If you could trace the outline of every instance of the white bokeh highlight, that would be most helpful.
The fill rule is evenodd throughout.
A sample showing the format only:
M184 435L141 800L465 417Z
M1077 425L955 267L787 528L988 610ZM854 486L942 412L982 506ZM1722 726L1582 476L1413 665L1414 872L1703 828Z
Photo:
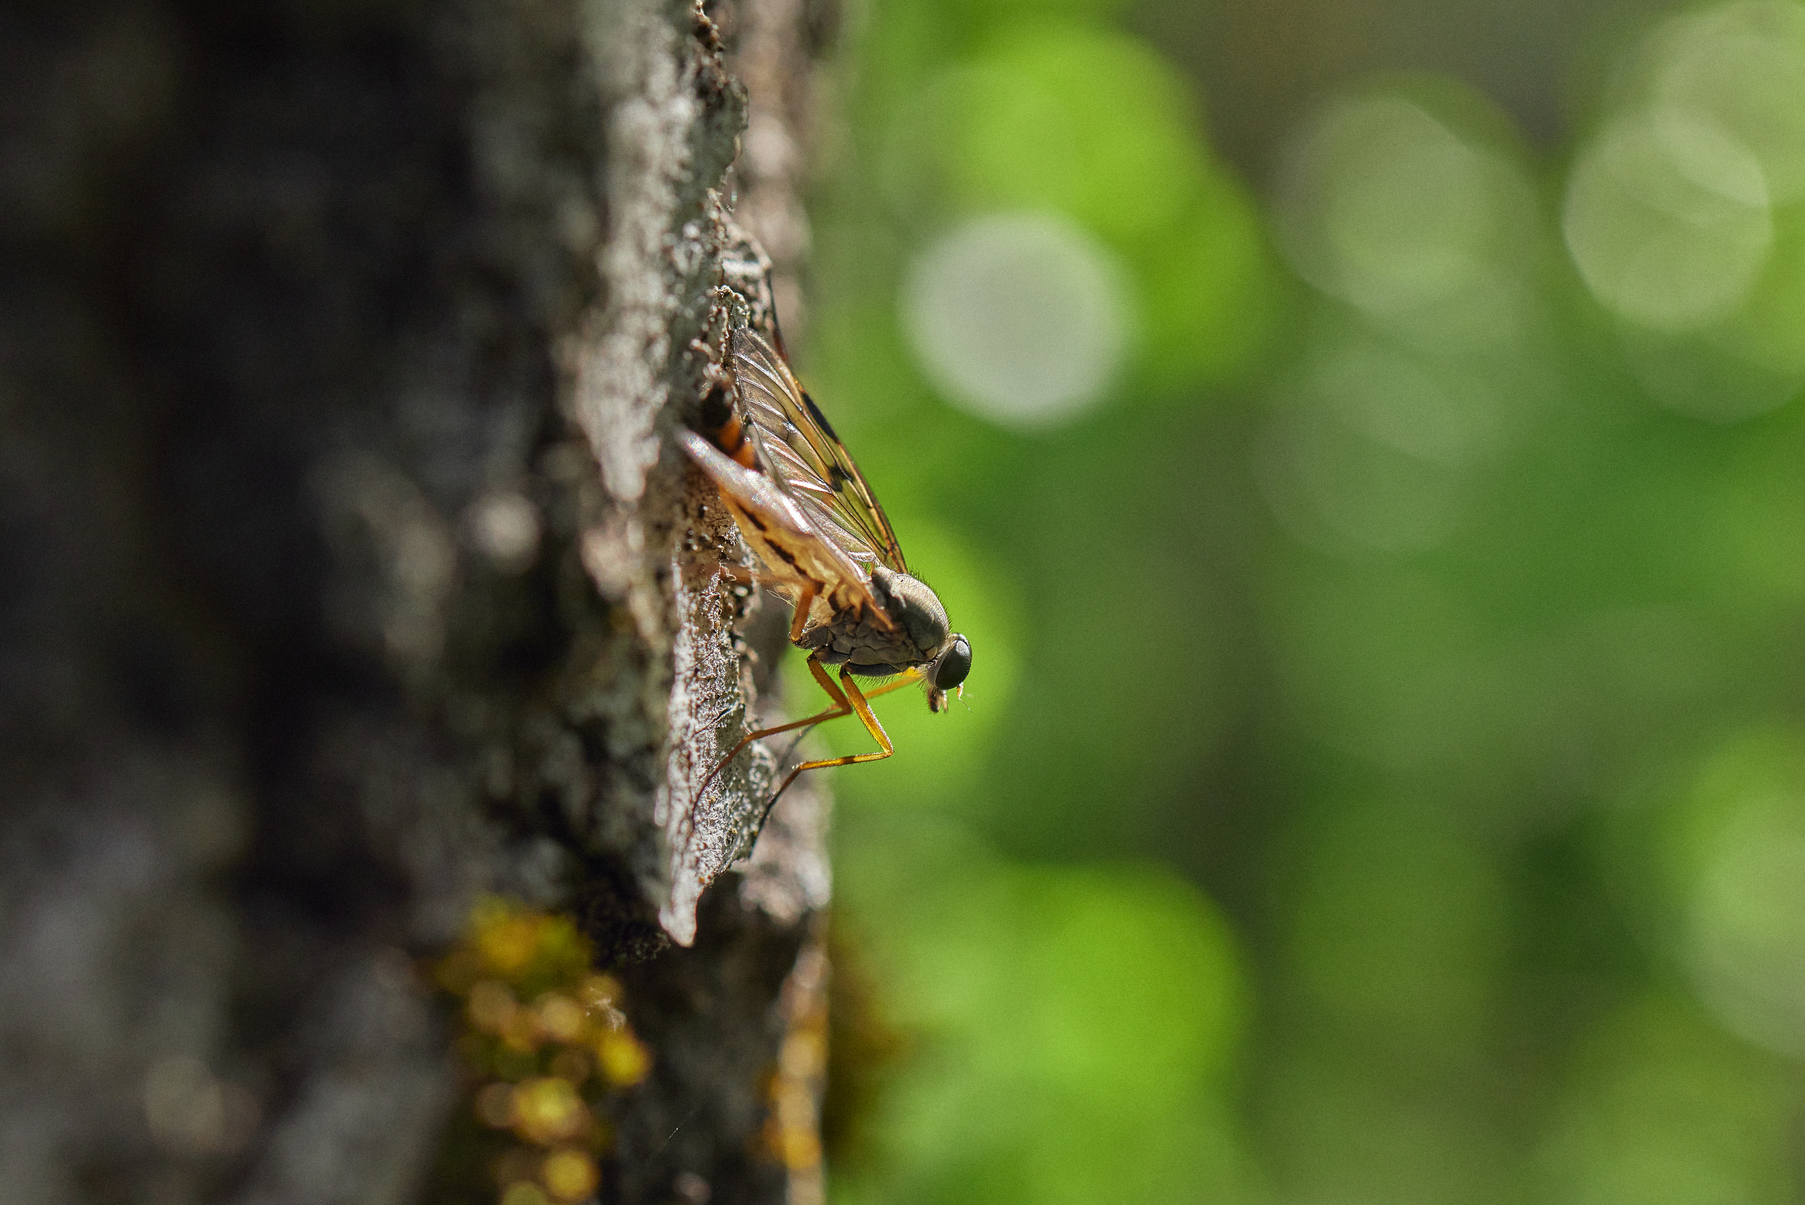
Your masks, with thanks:
M1805 298L1799 278L1800 207L1805 197L1805 7L1790 0L1734 0L1668 19L1641 41L1620 75L1600 126L1577 154L1563 201L1562 226L1569 252L1590 293L1618 319L1625 359L1649 396L1672 409L1713 422L1737 422L1781 406L1805 387Z
M1479 328L1497 324L1496 300L1513 254L1510 243L1531 203L1528 188L1516 166L1459 136L1413 100L1395 95L1371 94L1337 99L1317 115L1287 149L1276 186L1275 220L1283 250L1297 271L1315 287L1382 320L1401 321L1413 327L1438 326L1435 315L1480 310Z
M1077 224L1052 214L1006 213L981 216L953 228L922 251L905 272L900 301L903 330L926 378L947 400L988 421L1012 428L1048 427L1074 418L1103 399L1120 372L1128 348L1131 320L1124 274L1113 253Z
M1680 17L1667 24L1655 39L1651 107L1700 115L1742 146L1757 161L1772 203L1783 204L1805 198L1805 7L1788 0L1739 0L1729 4Z
M1665 108L1621 117L1606 128L1579 159L1570 178L1563 214L1563 231L1575 261L1594 296L1609 309L1630 320L1659 330L1693 330L1730 314L1741 304L1764 268L1775 238L1765 177L1755 156L1714 122L1687 110Z

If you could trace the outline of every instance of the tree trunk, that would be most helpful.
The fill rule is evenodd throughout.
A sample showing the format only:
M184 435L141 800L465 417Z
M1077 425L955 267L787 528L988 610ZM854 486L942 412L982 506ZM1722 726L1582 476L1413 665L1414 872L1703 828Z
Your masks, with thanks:
M764 300L788 290L807 237L795 201L797 119L805 110L811 12L783 0L701 10L679 0L191 2L58 0L0 14L0 238L0 772L0 1205L98 1201L376 1202L493 1196L495 1185L429 1176L468 1090L448 1049L456 1018L427 973L486 892L578 916L654 1060L650 1078L622 1099L599 1195L608 1201L759 1201L818 1196L811 1069L778 1062L783 1040L819 1023L825 977L817 923L828 893L819 795L788 795L746 863L773 758L743 755L702 807L695 788L740 733L785 624L718 571L737 552L731 524L666 438L709 388L712 290L725 280ZM779 253L776 269L751 259L724 210L748 99L730 69L769 89L737 188Z

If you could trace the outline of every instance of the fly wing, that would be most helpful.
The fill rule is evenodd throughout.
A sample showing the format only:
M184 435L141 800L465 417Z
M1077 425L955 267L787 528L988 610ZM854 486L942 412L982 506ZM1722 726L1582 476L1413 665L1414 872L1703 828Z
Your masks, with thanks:
M835 540L848 556L869 567L876 562L898 572L908 572L902 551L885 514L853 460L825 418L800 387L781 357L758 335L743 327L733 329L731 341L733 371L744 416L749 419L761 462L773 478L799 505L822 533Z
M823 537L803 507L764 474L743 467L693 431L679 430L676 435L683 449L713 481L749 544L764 566L763 578L794 605L806 592L814 597L811 613L817 621L828 622L837 614L868 606L876 615L885 615L869 586L869 575L835 541Z

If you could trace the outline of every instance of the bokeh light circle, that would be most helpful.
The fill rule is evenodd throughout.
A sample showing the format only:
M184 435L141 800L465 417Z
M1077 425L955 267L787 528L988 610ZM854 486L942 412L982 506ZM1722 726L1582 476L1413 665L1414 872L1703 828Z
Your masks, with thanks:
M1562 226L1573 261L1596 300L1619 319L1624 356L1649 397L1673 409L1712 422L1736 422L1777 408L1805 386L1805 217L1797 202L1805 198L1805 6L1780 0L1737 0L1669 19L1643 40L1618 82L1613 104L1575 162L1566 187Z
M1805 879L1805 738L1793 730L1757 730L1730 739L1705 763L1688 804L1675 814L1671 848L1683 918L1680 953L1701 1001L1728 1030L1769 1049L1796 1057L1805 1056Z
M1794 797L1756 800L1715 841L1689 907L1688 962L1706 1003L1732 1030L1767 1047L1796 1056L1805 1055L1805 893L1805 800Z
M1741 143L1760 165L1771 201L1782 204L1805 197L1805 7L1780 0L1743 0L1672 21L1659 39L1652 91L1656 107L1702 114Z
M1411 98L1374 94L1343 98L1326 108L1292 145L1279 177L1275 217L1281 242L1295 269L1316 287L1368 311L1389 316L1443 303L1486 284L1494 276L1513 210L1522 207L1527 192L1508 162L1467 142Z
M1129 311L1122 273L1111 252L1076 224L1050 213L1004 213L973 218L933 242L911 264L902 285L901 315L905 332L927 378L950 401L987 420L1011 427L1042 427L1068 420L1100 401L1118 374L1128 345Z
M1764 173L1746 146L1706 116L1677 108L1629 114L1611 123L1583 153L1570 178L1563 213L1563 229L1569 249L1588 287L1601 303L1624 318L1662 331L1697 329L1728 315L1743 301L1760 276L1774 241L1774 231Z

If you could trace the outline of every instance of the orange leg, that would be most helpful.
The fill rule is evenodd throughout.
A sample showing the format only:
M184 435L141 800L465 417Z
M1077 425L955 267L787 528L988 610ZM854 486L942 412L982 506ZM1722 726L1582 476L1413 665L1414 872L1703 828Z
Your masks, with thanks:
M886 752L856 755L850 761L874 760L889 756L890 743L866 701L918 681L921 676L919 669L904 670L895 680L869 692L860 691L847 670L842 670L838 686L815 655L811 655L806 664L818 683L833 700L833 705L813 716L749 733L738 742L710 773L693 797L699 801L717 776L752 741L843 717L856 711ZM798 766L786 779L765 809L766 815L779 796L801 770L848 763L846 759L830 759Z
M793 769L766 804L758 824L759 831L780 797L797 776L804 771L886 759L894 754L894 746L869 705L868 699L905 685L919 677L919 671L910 671L904 681L889 683L868 695L860 689L848 669L842 668L838 681L844 692L839 701L850 706L865 726L868 732L881 747L880 751L803 762ZM811 666L815 668L817 680L828 686L827 676L811 658ZM840 694L829 687L831 693Z
M796 601L790 635L792 645L800 642L809 617L813 601L817 593L817 588L813 582L805 582ZM829 693L834 693L830 686Z

